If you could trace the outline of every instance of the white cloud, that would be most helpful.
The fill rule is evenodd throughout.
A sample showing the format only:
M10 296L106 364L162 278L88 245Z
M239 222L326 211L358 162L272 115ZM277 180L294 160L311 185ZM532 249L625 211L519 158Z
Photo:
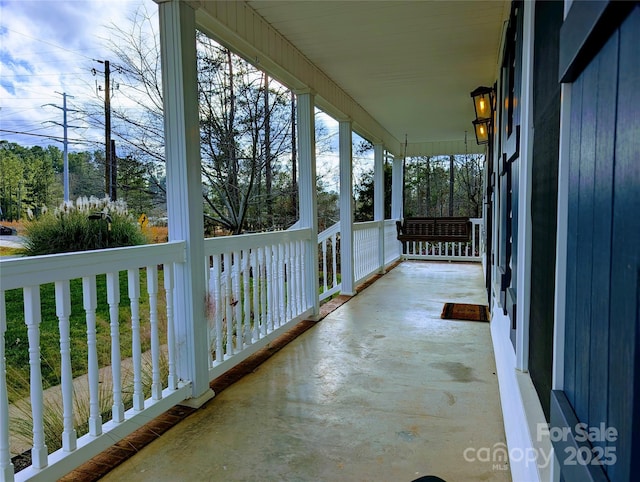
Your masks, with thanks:
M62 113L60 109L42 106L49 103L62 106L62 97L55 92L64 92L75 97L72 101L80 103L96 96L96 82L102 83L102 65L94 61L109 58L106 42L110 34L109 25L120 25L142 4L152 13L158 6L150 0L109 0L73 1L43 0L18 0L14 1L0 1L0 109L0 139L27 145L48 145L53 142L46 136L62 136L62 128L46 121L62 122ZM95 134L85 129L70 129L69 138L97 138ZM82 119L73 119L73 125L83 124ZM12 131L37 135L20 135L5 131ZM91 71L94 67L97 74L95 78ZM87 148L86 144L77 147Z

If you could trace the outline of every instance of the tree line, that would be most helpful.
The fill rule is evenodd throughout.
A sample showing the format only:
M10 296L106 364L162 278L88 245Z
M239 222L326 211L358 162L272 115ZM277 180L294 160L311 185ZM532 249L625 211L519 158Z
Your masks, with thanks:
M46 208L58 206L63 200L63 152L56 146L51 145L44 148L40 146L26 147L4 140L0 142L0 201L1 219L12 221L25 217L28 211L37 216ZM120 196L134 212L162 212L162 197L147 175L143 165L135 159L129 156L119 159L118 184ZM69 186L70 199L76 199L81 196L101 198L105 197L104 167L105 157L103 150L68 152Z
M451 204L453 216L466 216L475 218L482 217L482 200L484 156L476 154L470 155L455 155L411 158L405 165L404 208L405 216L428 216L441 217L449 215ZM453 198L451 198L450 171L453 167Z

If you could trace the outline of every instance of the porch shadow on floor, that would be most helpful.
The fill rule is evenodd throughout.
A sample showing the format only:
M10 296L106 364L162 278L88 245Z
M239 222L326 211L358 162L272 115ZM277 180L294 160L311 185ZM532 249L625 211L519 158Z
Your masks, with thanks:
M166 415L173 420L157 421L156 430L167 432L144 448L136 446L135 439L121 442L111 450L113 456L136 454L108 473L103 480L284 480L291 481L410 480L432 473L448 481L475 480L510 480L509 467L491 462L478 462L478 451L506 447L488 323L440 320L443 302L485 303L485 295L481 264L404 262L317 323L303 321L296 330L305 331L283 348L273 348L266 361L255 359L239 371L250 372L232 385L233 373L213 381L217 396L199 411L177 406ZM91 480L90 474L110 469L108 461L96 459L68 475L67 480ZM149 437L139 432L140 442Z

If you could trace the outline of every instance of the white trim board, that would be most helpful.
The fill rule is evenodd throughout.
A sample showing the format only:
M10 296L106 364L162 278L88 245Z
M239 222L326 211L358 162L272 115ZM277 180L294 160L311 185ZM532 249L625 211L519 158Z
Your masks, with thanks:
M538 424L546 423L540 403L528 373L522 372L516 369L516 357L510 338L510 320L499 308L492 311L491 330L499 387L505 433L510 456L510 466L511 474L513 481L536 482L549 480L549 464L539 468L536 462L532 462L526 455L535 453L537 457L550 457L551 445L547 437L542 437L540 441L536 441ZM494 298L493 306L498 307L498 301Z

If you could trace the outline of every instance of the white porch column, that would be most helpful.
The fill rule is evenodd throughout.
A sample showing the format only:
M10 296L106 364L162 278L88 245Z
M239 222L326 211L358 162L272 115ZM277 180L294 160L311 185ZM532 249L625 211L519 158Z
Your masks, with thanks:
M299 198L300 228L311 228L311 239L307 250L305 259L306 273L306 290L307 306L313 307L313 315L319 314L318 246L317 201L316 168L314 96L310 91L297 93L298 139L299 179Z
M341 120L339 123L339 155L340 177L340 251L341 273L341 294L350 296L355 295L354 278L353 213L353 192L352 169L352 124L350 120Z
M374 221L379 222L378 248L379 258L379 273L382 274L385 272L385 253L384 248L385 244L384 205L385 188L384 183L384 150L381 142L374 144Z
M188 405L199 406L215 395L209 387L208 369L209 359L207 325L204 305L205 293L203 206L201 179L195 32L195 11L185 3L177 0L159 2L160 34L165 124L165 146L167 178L167 204L170 241L186 240L186 262L175 267L174 320L177 355L176 366L178 379L192 382L192 397Z
M392 168L392 219L398 220L403 218L403 160L399 158L394 158Z

